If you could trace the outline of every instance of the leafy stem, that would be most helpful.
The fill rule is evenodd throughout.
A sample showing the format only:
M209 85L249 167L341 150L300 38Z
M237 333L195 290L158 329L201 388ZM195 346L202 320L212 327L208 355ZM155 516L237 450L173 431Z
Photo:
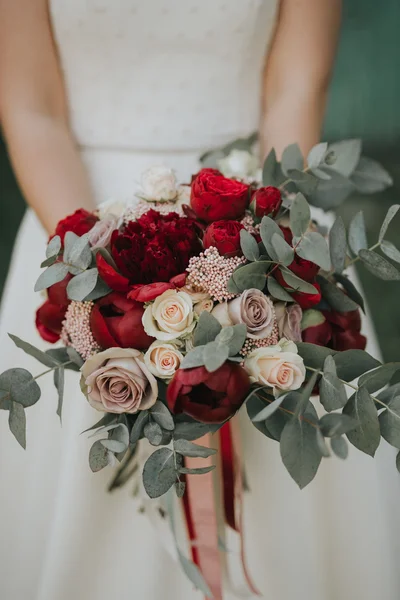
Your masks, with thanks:
M320 429L319 425L308 419L302 415L300 415L299 419L309 424L316 429ZM288 414L295 417L295 413L281 406L280 406L276 409L284 413ZM274 400L274 399L265 398L265 397L258 395L260 394L255 394L256 396L257 397L265 402L267 402L270 404L275 401Z
M49 369L43 372L32 378L29 382L35 381L41 377L56 370L60 368L63 368L69 365L74 364L73 361L68 361L64 363L60 363ZM6 393L6 394L1 396L1 400L7 400L11 398L11 392Z
M347 262L343 270L345 271L351 266L355 263L360 260L360 256L358 255L355 257ZM367 249L370 251L372 251L378 248L380 248L382 242L378 242ZM333 268L327 275L329 277L333 275L334 275L335 271Z

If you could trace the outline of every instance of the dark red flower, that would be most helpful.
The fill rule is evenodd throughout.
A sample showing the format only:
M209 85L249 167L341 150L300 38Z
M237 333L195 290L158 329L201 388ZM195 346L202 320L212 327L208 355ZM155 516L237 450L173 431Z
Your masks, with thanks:
M48 299L39 308L36 313L36 327L41 337L46 341L53 344L59 340L63 322L67 308L70 302L67 296L66 289L68 283L71 279L72 275L68 274L62 281L52 285L47 290Z
M300 278L307 282L314 283L316 277L320 269L320 267L314 263L295 254L295 257L293 261L288 267L292 272ZM279 226L283 233L285 241L290 245L292 245L293 235L290 229L285 227Z
M116 271L114 267L107 262L103 256L99 252L96 255L96 262L99 274L102 280L113 290L119 292L125 292L129 291L130 287L129 280L125 277Z
M124 294L113 292L95 302L90 317L90 324L93 335L98 344L104 349L111 347L115 347L139 349L147 349L154 340L145 333L142 321L144 310L142 303L127 299Z
M240 407L244 401L250 387L250 380L245 370L236 363L227 362L213 373L209 373L204 366L185 370L179 369L175 374L167 389L167 402L172 414L184 413L201 422L208 423L220 423L231 417Z
M175 286L173 284L166 282L156 282L151 284L143 285L135 285L133 289L128 293L128 299L143 303L152 301L169 289L174 289Z
M79 236L83 235L91 230L95 223L99 220L97 216L83 209L80 209L58 222L54 235L59 235L63 244L65 235L69 230Z
M302 337L303 341L329 347L335 350L340 351L351 349L359 349L364 350L366 346L366 338L361 333L361 322L360 311L356 310L343 313L335 311L327 311L323 310L320 315L326 319L321 323L315 326L309 327L302 332Z
M118 268L124 277L128 279L130 284L146 284L156 282L167 282L173 277L185 271L191 258L201 252L201 243L198 236L197 225L193 219L179 217L176 213L170 213L164 216L154 210L150 210L135 222L131 222L126 225L122 232L114 232L111 242L112 255Z
M240 231L244 228L242 224L237 221L228 220L230 221L220 220L210 224L207 228L203 238L203 245L205 249L209 248L211 246L216 247L220 255L227 257L231 257L241 255L240 236Z
M193 181L191 189L191 206L195 212L198 218L209 223L223 219L228 220L240 219L243 215L249 203L250 190L249 186L238 181L229 179L212 169L203 169Z
M256 216L260 218L270 215L273 217L277 215L282 203L282 199L280 190L273 186L266 186L268 187L263 187L256 190L252 197L251 206Z
M303 310L311 308L317 305L321 300L322 295L321 294L321 289L319 283L313 283L313 286L316 288L317 292L312 294L301 292L296 292L290 291L291 295L295 302L297 302Z

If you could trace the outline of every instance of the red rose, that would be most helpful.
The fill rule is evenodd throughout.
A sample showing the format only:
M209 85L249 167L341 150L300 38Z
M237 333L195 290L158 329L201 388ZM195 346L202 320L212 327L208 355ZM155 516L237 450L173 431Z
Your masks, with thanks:
M318 325L307 328L302 333L302 337L303 341L329 347L335 350L340 351L351 349L359 349L364 350L366 346L366 338L360 333L361 329L361 322L360 311L356 310L342 313L333 310L331 311L320 311L326 320Z
M203 169L193 181L191 189L191 206L199 218L207 222L211 222L223 219L229 220L240 219L243 215L249 203L249 198L250 190L249 186L238 181L227 178L209 169Z
M268 187L263 187L255 191L253 195L251 205L256 216L260 218L264 216L272 215L274 217L278 213L282 203L281 193L279 189L273 186L266 186Z
M144 312L143 305L138 302L127 299L124 294L113 292L95 302L90 317L90 324L93 335L98 344L104 349L111 347L131 348L136 349L147 349L154 340L145 333L142 322L142 316Z
M166 282L156 282L151 284L145 285L137 285L128 293L128 297L130 300L134 300L141 303L149 302L155 300L158 296L162 294L169 289L174 289L174 285L170 283Z
M66 289L68 283L71 279L72 275L68 274L62 281L52 285L47 291L48 299L39 308L36 313L36 327L41 337L46 341L53 344L59 340L63 322L67 308L70 302L67 296Z
M200 253L202 247L198 236L197 223L192 219L180 217L175 213L162 215L154 210L150 210L135 222L129 222L121 232L114 232L111 242L111 252L117 266L123 276L128 280L129 284L147 284L155 282L166 282L175 276L185 271L188 265L190 258Z
M243 225L236 221L227 221L221 220L210 224L206 230L203 239L203 246L206 249L212 246L216 247L220 255L227 257L231 257L241 255L240 236L240 232L243 228Z
M179 369L175 374L167 389L167 402L172 414L184 413L201 422L208 423L221 423L233 415L240 407L244 401L250 387L250 380L245 370L236 363L227 362L213 373L209 373L204 366L185 370Z
M54 235L59 235L63 244L65 235L68 231L71 231L77 235L81 236L90 231L94 225L99 219L94 214L82 209L80 209L58 222Z

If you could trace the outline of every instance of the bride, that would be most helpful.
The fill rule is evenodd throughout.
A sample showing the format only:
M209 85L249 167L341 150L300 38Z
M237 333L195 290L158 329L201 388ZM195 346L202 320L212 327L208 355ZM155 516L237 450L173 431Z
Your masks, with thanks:
M132 198L140 173L147 167L162 162L174 167L183 182L197 171L200 152L253 132L258 126L263 155L273 146L278 152L296 140L305 152L318 141L340 22L340 0L120 0L0 0L0 117L14 167L29 207L18 237L2 308L1 323L1 370L17 365L29 368L35 363L14 349L7 337L8 330L40 346L33 322L34 312L41 300L33 292L38 266L43 258L46 239L60 219L81 207L92 209L97 201ZM28 451L24 453L7 431L6 413L2 414L0 445L0 595L3 600L109 600L201 599L161 544L158 534L126 489L111 495L105 492L110 473L91 474L85 459L89 441L78 434L94 421L91 407L67 386L62 429L58 422L51 380L42 388L44 399L28 411ZM391 600L400 597L398 488L393 473L384 470L386 446L376 461L354 452L343 464L331 457L310 487L300 493L281 465L278 448L248 424L243 435L250 491L245 499L248 560L263 598L274 600ZM226 600L236 597L227 591Z

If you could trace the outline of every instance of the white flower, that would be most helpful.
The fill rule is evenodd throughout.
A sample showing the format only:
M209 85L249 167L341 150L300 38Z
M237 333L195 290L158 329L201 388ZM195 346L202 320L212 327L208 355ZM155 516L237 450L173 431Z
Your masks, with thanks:
M203 311L211 312L213 308L214 304L214 303L211 298L207 298L197 302L194 306L194 311L199 317Z
M138 195L144 198L145 200L161 202L163 201L167 202L176 198L178 190L177 189L177 182L175 174L173 170L164 166L153 166L144 171L141 177L141 189Z
M218 167L225 177L233 178L246 179L249 177L254 177L259 167L259 162L256 156L247 151L233 149L228 156L218 161Z
M175 345L164 342L156 341L151 344L144 357L145 362L151 373L157 377L164 379L171 379L177 370L178 370L183 359L183 355L177 349Z
M110 199L98 205L97 210L96 211L101 221L102 220L109 216L112 216L118 219L122 219L122 217L127 208L127 202L117 201L113 199Z
M298 354L296 345L290 341L282 339L277 345L255 349L244 361L244 366L250 377L252 383L260 383L272 388L275 394L281 391L287 391L296 390L300 388L305 379L306 371L303 360Z
M106 248L109 244L111 240L112 234L118 227L118 219L114 215L110 214L105 216L102 220L97 221L93 227L88 234L88 239L90 244L93 249L100 248Z
M196 323L194 319L193 304L189 295L184 292L173 290L168 290L156 298L154 302L147 307L143 315L142 320L144 328L147 334L159 340L170 341L185 336L193 331Z

